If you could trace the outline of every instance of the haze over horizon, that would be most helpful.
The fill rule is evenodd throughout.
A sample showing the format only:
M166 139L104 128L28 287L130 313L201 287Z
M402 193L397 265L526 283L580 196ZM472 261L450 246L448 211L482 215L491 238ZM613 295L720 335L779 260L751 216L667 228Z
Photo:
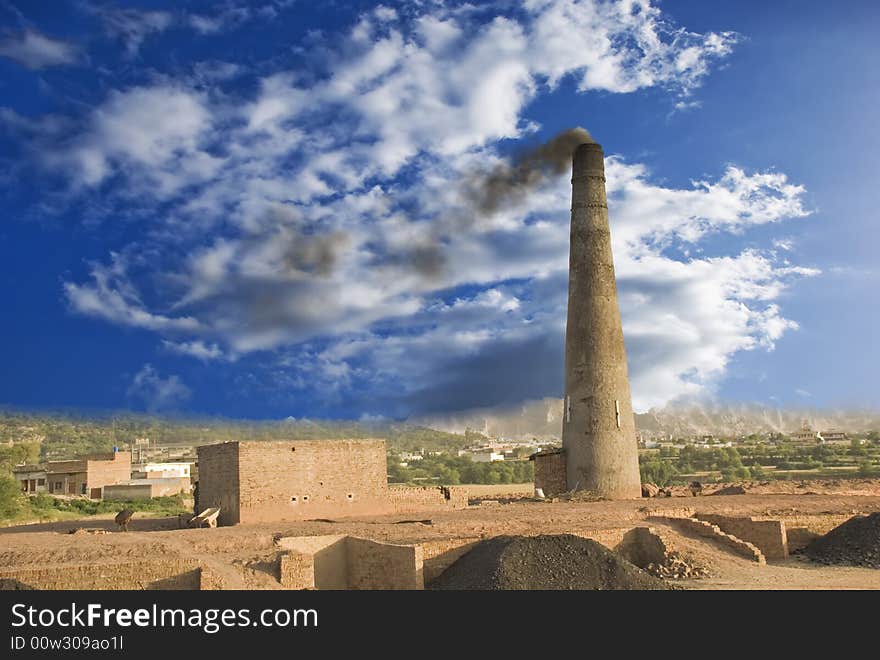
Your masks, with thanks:
M0 331L0 403L27 409L111 409L248 418L416 418L559 397L562 391L570 190L567 172L511 180L513 196L474 197L475 183L493 180L529 151L572 127L585 126L605 150L611 228L634 406L638 412L688 398L789 409L879 409L876 288L879 129L874 118L880 95L877 3L855 2L845 14L816 1L771 3L533 0L475 5L438 1L310 7L290 0L128 3L125 8L90 2L36 3L0 0L0 173L5 214L0 225L0 271L5 311Z

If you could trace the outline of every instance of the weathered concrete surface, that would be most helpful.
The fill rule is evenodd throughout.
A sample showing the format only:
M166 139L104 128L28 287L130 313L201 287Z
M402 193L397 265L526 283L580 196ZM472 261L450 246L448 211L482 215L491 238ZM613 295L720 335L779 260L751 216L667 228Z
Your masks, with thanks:
M604 157L601 146L595 143L581 144L575 151L573 161L568 312L566 335L566 368L563 425L563 445L566 451L567 483L569 489L585 490L610 499L640 498L641 494L637 447L623 334L618 304L605 190Z

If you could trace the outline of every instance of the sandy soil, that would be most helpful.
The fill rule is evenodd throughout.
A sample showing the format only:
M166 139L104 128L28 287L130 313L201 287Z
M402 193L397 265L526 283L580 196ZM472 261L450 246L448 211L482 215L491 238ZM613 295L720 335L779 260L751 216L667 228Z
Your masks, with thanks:
M176 518L133 520L127 533L118 532L112 520L65 521L0 529L0 568L54 564L82 564L168 555L198 558L223 577L226 588L279 588L272 569L277 550L273 541L280 536L346 534L393 542L414 542L461 537L486 537L504 534L574 533L646 524L647 516L668 510L691 508L701 512L732 515L786 517L850 515L880 511L880 482L845 482L839 494L826 482L823 494L812 482L800 489L795 481L783 484L794 492L775 494L750 491L744 495L662 498L615 502L605 501L539 502L524 498L507 501L487 501L464 510L418 515L345 518L332 522L281 522L213 529L180 529ZM762 566L749 562L704 539L692 538L671 527L666 530L698 562L711 567L711 576L679 583L690 589L880 589L880 570L820 566L796 557ZM77 528L100 530L107 533L68 533ZM429 517L430 523L400 521Z

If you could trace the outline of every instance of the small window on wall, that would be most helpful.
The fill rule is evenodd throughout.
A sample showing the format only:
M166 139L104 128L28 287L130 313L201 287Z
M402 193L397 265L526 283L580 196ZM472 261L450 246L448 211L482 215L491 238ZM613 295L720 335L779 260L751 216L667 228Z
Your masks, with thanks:
M347 497L347 500L353 500L353 495L352 493L348 493L346 497Z
M303 499L303 502L307 502L309 501L309 497L308 495L304 495L302 499Z
M46 480L42 478L37 480L37 485L40 486L45 486L46 482Z
M298 499L296 496L292 496L290 500L292 504L296 504L298 500Z
M63 487L62 484L62 482L55 482L54 489L57 491L61 491Z

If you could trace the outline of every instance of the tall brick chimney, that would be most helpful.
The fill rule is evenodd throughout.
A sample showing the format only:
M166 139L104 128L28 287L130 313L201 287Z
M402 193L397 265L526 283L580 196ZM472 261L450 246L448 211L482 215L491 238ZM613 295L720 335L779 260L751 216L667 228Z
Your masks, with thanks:
M594 142L578 145L573 157L572 198L568 311L566 332L565 389L563 416L563 444L566 456L567 488L590 492L609 499L628 499L641 497L638 455L624 342L618 303L611 246L604 172L604 155L600 145Z

